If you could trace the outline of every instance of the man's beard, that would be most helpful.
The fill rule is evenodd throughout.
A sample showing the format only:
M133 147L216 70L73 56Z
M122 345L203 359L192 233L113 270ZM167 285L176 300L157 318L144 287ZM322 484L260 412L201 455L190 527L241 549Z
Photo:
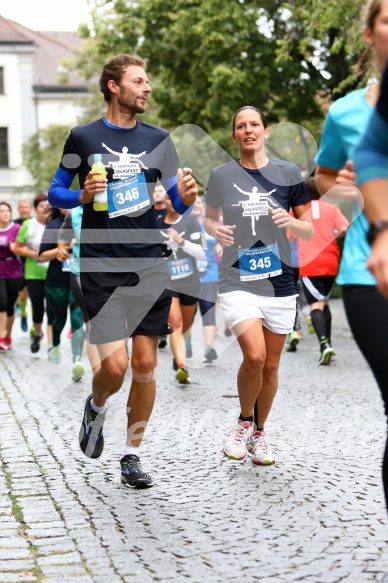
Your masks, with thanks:
M117 98L117 102L120 106L122 110L127 112L130 113L136 114L140 114L144 113L146 109L146 105L141 105L137 103L136 98L131 102L127 102L129 101L121 98L120 94L118 94Z

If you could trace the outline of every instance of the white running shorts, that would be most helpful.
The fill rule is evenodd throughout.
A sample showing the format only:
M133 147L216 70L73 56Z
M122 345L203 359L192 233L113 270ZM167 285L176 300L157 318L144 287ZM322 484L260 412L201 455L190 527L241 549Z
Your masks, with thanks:
M244 291L237 291L227 292L219 295L221 308L225 319L231 329L238 324L246 320L257 318L262 320L262 324L271 331L278 334L287 334L292 332L295 320L296 312L296 302L297 294L292 296L282 297L268 297L260 296Z

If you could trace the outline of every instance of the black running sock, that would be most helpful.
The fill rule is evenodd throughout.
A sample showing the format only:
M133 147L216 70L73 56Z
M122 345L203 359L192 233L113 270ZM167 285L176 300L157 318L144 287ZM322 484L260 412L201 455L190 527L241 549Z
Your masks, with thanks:
M326 331L325 320L324 311L317 309L313 309L310 314L313 326L317 336L320 343L322 342L322 338L326 339Z
M332 319L331 312L329 306L330 305L325 305L323 312L324 313L325 321L325 335L328 340L328 343L331 344L331 327Z
M244 421L253 422L253 415L252 415L248 417L243 417L240 413L239 419L240 421Z
M258 424L258 404L256 399L254 406L253 414L253 418L255 426L259 425Z

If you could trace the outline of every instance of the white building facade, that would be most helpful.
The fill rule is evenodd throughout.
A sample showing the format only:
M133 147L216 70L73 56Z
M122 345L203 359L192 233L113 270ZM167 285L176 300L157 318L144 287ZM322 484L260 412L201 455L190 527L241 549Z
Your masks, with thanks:
M35 132L52 124L74 125L81 112L80 102L88 95L85 81L75 77L71 78L67 85L60 84L57 79L62 60L71 57L73 48L81 45L76 33L50 32L38 32L32 31L13 21L5 19L0 15L0 200L17 200L22 194L33 195L31 187L31 176L24 166L22 156L22 146Z

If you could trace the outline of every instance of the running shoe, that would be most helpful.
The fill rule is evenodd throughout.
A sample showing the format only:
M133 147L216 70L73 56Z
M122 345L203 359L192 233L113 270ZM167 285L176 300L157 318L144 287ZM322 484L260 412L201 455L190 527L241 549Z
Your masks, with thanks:
M188 384L190 383L189 378L189 374L188 370L184 367L182 366L177 369L175 377L179 382L181 384Z
M73 363L72 374L72 379L75 383L81 379L85 372L85 368L81 360L80 356L76 356L74 359Z
M163 335L161 335L160 337L159 335L158 348L160 349L164 349L167 345L167 336Z
M79 438L80 448L87 457L95 459L101 456L104 447L103 426L107 412L99 414L92 409L90 404L92 399L92 394L90 394L86 401L83 419L79 434Z
M21 323L21 329L23 332L27 332L28 330L28 326L27 317L25 316L21 316L20 325Z
M327 343L323 343L325 344L321 344L321 347L319 356L319 360L318 364L321 365L329 365L335 353L331 346Z
M5 339L3 336L1 339L0 337L0 352L6 352L8 349L6 344Z
M295 330L289 334L288 341L288 345L286 351L289 352L296 352L297 348L297 346L300 340L300 336L296 330Z
M33 338L35 334L35 328L36 327L32 326L29 332L31 338Z
M139 456L132 454L123 457L120 462L121 468L121 482L133 488L141 489L151 487L153 486L152 478L148 474L143 471L140 461Z
M8 351L9 350L12 348L12 340L10 335L6 335L3 339L5 345Z
M203 363L207 364L211 364L212 362L218 358L218 356L215 349L211 347L206 349L204 355L203 359Z
M228 337L232 336L232 332L227 324L226 323L224 330L224 334L227 338Z
M275 459L274 455L270 449L266 437L266 431L256 431L250 441L251 451L250 455L254 464L259 465L270 465L275 463Z
M43 332L41 331L39 335L34 334L32 340L30 347L32 353L37 353L40 349L40 341L42 340L43 336Z
M237 423L228 436L224 443L223 450L224 455L230 459L241 461L244 460L247 454L247 444L253 434L254 430L253 423L246 421L237 420Z
M312 335L313 334L315 333L314 326L313 328L311 316L307 316L305 319L308 330L308 333Z
M193 354L192 345L191 335L186 341L186 357L188 358L192 358Z
M49 360L55 364L60 364L61 360L62 360L62 356L59 345L55 346L53 346L49 351L48 356Z

